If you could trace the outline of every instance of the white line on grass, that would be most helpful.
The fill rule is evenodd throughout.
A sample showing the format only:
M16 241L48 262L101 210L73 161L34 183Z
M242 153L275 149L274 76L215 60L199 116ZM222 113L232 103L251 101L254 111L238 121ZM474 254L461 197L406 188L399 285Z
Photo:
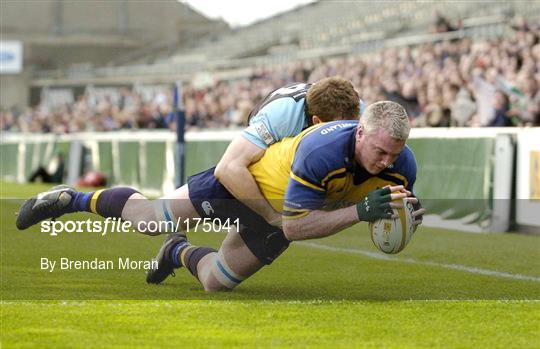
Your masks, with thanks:
M394 256L386 255L380 253L356 249L334 247L310 242L300 242L297 244L304 246L318 249L343 253L347 253L361 255L371 258L382 260L432 266L461 271L476 274L492 276L517 280L522 280L540 282L540 277L518 274L504 272L456 264L449 264L430 261L423 261L408 257L403 257L399 258Z

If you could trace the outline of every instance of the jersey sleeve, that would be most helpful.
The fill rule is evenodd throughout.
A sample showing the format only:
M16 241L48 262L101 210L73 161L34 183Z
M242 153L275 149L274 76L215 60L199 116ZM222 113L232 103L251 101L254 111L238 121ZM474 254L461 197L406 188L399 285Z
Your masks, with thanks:
M290 137L295 136L301 132L304 127L305 122L304 105L304 99L298 102L293 98L280 98L271 102L264 107L251 119L250 124L242 133L245 138L262 149L266 149L272 144L286 137Z

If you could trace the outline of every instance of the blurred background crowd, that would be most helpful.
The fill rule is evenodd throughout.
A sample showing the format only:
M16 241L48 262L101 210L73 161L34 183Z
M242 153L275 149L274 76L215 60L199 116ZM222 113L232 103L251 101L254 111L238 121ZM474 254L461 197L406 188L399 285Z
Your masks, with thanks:
M386 99L398 102L406 108L413 125L417 127L490 126L540 126L540 28L537 23L532 25L522 20L513 25L513 36L491 40L454 39L405 47L383 49L371 54L304 60L286 64L257 66L249 77L237 79L215 80L205 86L184 85L183 96L187 129L232 128L245 126L247 114L257 102L272 90L291 82L315 82L325 77L338 75L350 80L367 104ZM14 109L1 111L0 126L3 131L24 132L66 133L88 131L107 131L125 129L162 129L174 127L171 88L164 88L145 95L132 88L119 88L112 94L96 94L89 90L69 102L52 105L43 102L25 110ZM439 20L433 30L444 31L456 29L446 22Z

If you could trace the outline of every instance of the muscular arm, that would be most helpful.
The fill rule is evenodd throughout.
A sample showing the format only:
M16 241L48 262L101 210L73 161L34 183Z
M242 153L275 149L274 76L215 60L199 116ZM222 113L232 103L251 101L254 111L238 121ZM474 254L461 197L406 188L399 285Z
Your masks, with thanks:
M276 225L280 225L281 221L281 215L272 208L268 202L263 196L255 180L247 168L252 164L256 162L264 155L265 150L255 145L241 136L235 138L231 143L215 169L215 176L227 189L235 197L264 218L271 224Z
M366 198L356 205L332 211L324 211L318 210L310 211L306 216L295 219L285 219L283 223L283 230L286 237L291 241L320 238L332 235L361 221L372 222L380 218L392 218L397 218L399 214L387 212L387 209L402 208L403 204L395 201L403 199L412 193L405 191L403 186L399 185L397 186L388 186L382 189L376 189L369 193ZM417 203L418 199L410 198L411 203Z
M355 206L351 206L333 211L323 211L319 210L311 211L307 216L297 219L283 220L283 230L287 239L291 241L311 239L321 238L332 235L359 222L357 210Z

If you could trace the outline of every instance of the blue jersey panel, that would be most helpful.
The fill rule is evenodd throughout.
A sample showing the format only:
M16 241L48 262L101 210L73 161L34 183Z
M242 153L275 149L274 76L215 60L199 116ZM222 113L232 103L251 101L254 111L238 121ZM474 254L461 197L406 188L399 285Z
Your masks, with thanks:
M284 200L284 215L291 217L299 217L308 211L331 207L343 207L360 201L368 192L386 185L395 185L402 184L412 192L416 176L416 163L414 155L410 148L406 146L392 165L377 175L371 175L356 162L355 157L356 134L358 122L354 121L336 121L327 123L304 134L297 147L291 167L291 171Z
M351 163L351 144L354 145L354 138L358 121L341 121L329 123L304 136L297 148L291 170L291 175L285 195L285 206L291 209L305 209L314 210L322 207L326 196L327 188L327 181L335 176L346 172Z
M254 144L266 150L268 146L286 137L292 137L297 135L307 126L304 109L305 99L303 98L298 101L290 97L276 99L265 106L250 120L250 124L242 133L244 137Z

